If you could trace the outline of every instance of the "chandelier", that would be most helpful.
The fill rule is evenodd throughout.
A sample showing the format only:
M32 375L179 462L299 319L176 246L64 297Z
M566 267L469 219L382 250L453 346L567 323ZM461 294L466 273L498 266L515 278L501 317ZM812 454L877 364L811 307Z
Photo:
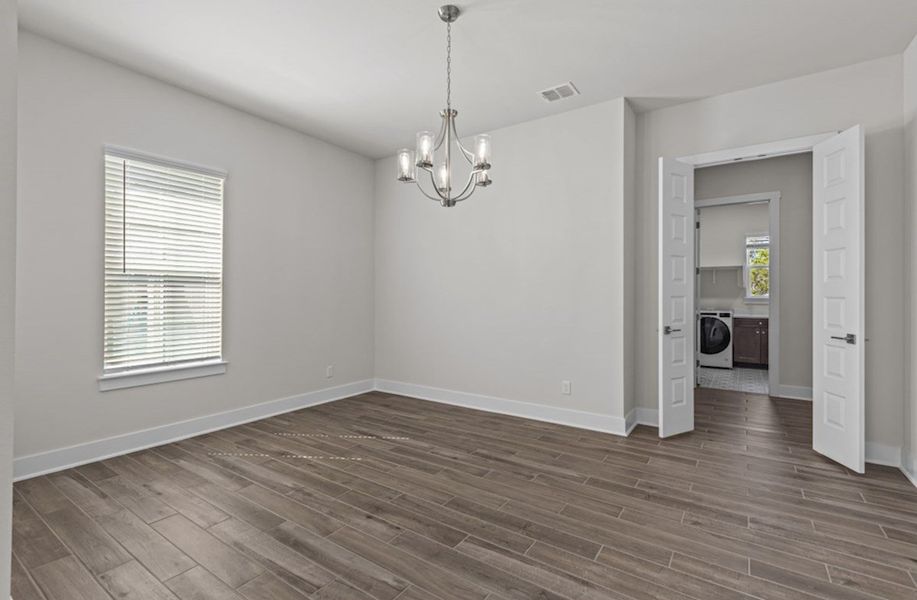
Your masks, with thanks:
M397 154L397 180L406 183L415 183L426 197L439 203L444 207L452 207L471 196L477 187L486 187L492 183L489 173L491 157L491 139L485 134L475 136L472 150L466 149L462 144L456 131L455 120L458 113L451 107L451 25L460 16L460 9L453 5L445 5L439 8L439 18L446 23L446 107L440 114L442 121L440 132L436 135L431 131L420 131L416 137L416 150L402 149ZM458 179L454 170L458 158L464 159L470 166L470 171L464 185L455 185ZM420 171L428 173L432 190L428 191L419 181L426 178Z

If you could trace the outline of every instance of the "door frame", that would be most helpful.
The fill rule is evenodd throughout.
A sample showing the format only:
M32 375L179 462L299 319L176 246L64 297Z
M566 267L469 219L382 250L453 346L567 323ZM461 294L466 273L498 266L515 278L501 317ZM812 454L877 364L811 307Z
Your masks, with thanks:
M678 161L693 165L696 169L740 162L760 160L781 156L812 152L814 146L833 137L842 131L838 130L824 133L741 147L710 152L680 157L675 157Z
M702 208L768 202L770 248L769 282L770 289L768 327L768 382L770 395L781 395L774 393L780 390L779 380L780 304L780 205L781 193L775 191L699 200L695 198L694 205L696 211ZM699 282L695 287L695 314L697 314L697 303L700 291ZM695 343L694 353L695 365L698 358L698 347ZM695 236L695 253L700 246ZM703 238L703 227L699 235Z
M739 162L760 160L782 156L812 152L816 145L833 137L842 131L835 130L829 132L768 142L764 143L678 157L675 160L692 165L695 169ZM661 389L657 389L658 403L658 411L657 424L660 432L663 416L663 395ZM661 262L663 258L660 254L657 258L657 269L661 268ZM657 369L661 368L661 360L657 364ZM661 190L657 190L657 194L661 194ZM658 157L661 159L670 157ZM779 332L777 342L779 344ZM657 301L662 299L657 297Z

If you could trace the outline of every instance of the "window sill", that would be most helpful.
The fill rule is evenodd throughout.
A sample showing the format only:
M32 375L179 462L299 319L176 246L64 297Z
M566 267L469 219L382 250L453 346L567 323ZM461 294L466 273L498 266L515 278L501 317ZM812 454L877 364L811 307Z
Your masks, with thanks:
M743 300L747 304L769 304L769 298L747 297Z
M112 374L103 375L98 378L99 390L104 392L108 391L182 380L223 374L226 372L228 363L224 361L209 361L176 366L142 369Z

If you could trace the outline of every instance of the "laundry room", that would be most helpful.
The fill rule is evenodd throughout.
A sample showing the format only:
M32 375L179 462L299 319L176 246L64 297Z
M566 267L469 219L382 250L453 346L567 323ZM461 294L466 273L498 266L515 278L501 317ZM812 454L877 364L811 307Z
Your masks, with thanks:
M811 399L812 299L812 214L811 205L812 171L811 153L697 169L695 179L696 237L697 385L701 387L798 398Z

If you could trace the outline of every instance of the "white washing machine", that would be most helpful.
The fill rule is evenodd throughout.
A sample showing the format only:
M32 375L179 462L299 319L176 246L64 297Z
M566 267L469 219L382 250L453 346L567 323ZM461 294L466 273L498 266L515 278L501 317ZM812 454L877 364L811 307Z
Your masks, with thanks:
M699 350L698 357L700 366L727 368L733 368L733 310L700 310L698 321L698 336Z

